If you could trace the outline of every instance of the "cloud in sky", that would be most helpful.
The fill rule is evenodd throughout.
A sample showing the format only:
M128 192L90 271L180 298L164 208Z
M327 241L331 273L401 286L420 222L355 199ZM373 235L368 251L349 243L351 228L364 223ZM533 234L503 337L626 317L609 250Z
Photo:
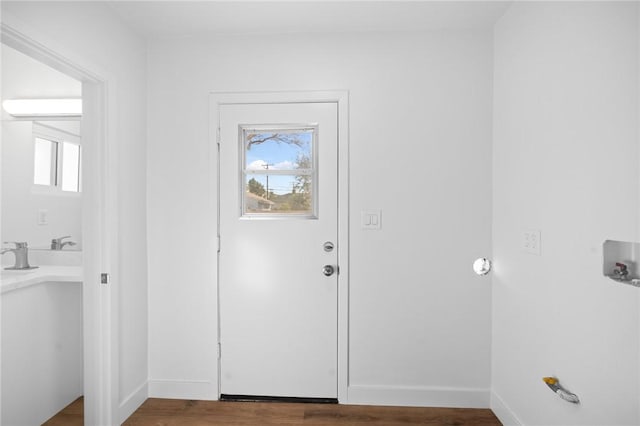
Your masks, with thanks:
M297 164L289 161L284 161L274 164L269 164L268 170L291 170L297 168ZM247 169L250 170L266 170L268 163L264 160L259 159L255 160L248 164Z

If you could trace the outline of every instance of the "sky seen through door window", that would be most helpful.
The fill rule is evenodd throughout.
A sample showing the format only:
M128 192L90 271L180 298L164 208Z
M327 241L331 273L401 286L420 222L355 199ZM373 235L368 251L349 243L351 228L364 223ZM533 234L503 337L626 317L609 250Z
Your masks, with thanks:
M281 195L292 193L295 189L297 169L307 168L305 164L300 164L300 159L311 161L312 157L312 144L313 132L309 130L300 130L293 133L278 133L274 132L255 133L248 136L255 140L268 139L260 143L255 143L248 145L245 154L247 171L292 170L292 175L277 175L269 174L269 187L268 192ZM250 174L248 179L253 178L266 187L266 174ZM280 134L282 139L272 139L267 138Z

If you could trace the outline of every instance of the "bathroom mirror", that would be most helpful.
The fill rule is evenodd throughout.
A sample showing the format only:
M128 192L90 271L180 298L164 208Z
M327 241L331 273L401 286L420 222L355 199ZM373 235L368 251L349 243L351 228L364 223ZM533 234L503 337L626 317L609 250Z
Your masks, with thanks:
M82 152L80 121L79 117L58 119L29 117L16 118L2 110L2 144L1 169L2 176L1 217L2 241L28 242L29 250L51 250L51 240L65 236L76 245L65 244L61 251L78 251L82 249L82 188L80 180L81 172L80 168ZM80 98L82 94L81 83L3 44L2 55L2 99L10 99L39 97L46 98L69 97ZM14 262L10 255L3 262Z

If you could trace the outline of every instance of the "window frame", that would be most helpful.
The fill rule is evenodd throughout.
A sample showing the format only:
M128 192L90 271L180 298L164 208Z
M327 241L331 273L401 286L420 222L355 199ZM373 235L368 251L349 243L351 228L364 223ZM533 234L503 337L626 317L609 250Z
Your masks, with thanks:
M36 194L43 194L61 196L79 196L82 192L82 148L81 139L78 135L37 122L33 122L32 129L32 140L34 151L32 158L32 165L34 168L31 175L32 183L32 192ZM55 178L51 185L40 184L34 183L35 175L35 149L36 139L40 139L52 142L57 146L51 151L55 151L55 157L52 161L52 167L55 166L55 170L51 171L52 178ZM77 191L63 190L63 184L62 179L64 164L64 143L79 146Z
M238 133L239 165L238 171L239 185L239 213L240 219L258 219L271 220L294 219L317 220L319 209L318 152L319 130L318 123L297 123L293 124L238 124ZM251 132L268 133L291 133L311 131L311 147L312 165L311 169L295 169L279 170L269 169L261 170L247 169L246 148L245 134ZM307 175L311 177L311 206L310 213L287 213L273 212L253 213L247 211L245 195L248 176L261 176L269 175L296 176Z

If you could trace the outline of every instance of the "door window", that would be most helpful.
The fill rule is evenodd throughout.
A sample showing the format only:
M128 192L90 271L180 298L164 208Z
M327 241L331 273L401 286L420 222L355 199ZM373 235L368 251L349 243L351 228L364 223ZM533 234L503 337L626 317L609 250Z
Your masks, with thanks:
M293 126L282 126L240 126L240 137L242 157L241 172L241 211L243 217L290 217L317 218L317 125Z

